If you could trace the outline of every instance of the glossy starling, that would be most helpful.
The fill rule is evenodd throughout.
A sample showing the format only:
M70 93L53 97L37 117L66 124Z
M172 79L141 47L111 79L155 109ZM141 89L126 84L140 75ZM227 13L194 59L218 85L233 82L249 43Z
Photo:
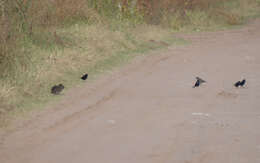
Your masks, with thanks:
M197 87L201 86L199 85L206 82L206 81L198 77L196 77L197 80L194 86L193 87L193 88Z
M240 83L240 86L243 87L245 85L246 81L244 78Z
M241 83L242 82L238 81L234 84L235 87L239 87Z
M193 87L193 88L198 87L199 87L200 83L200 82L201 81L197 80L194 86Z
M246 81L244 78L242 81L239 81L234 84L235 87L243 87L245 85Z
M86 80L88 78L88 74L84 74L81 78L82 80Z

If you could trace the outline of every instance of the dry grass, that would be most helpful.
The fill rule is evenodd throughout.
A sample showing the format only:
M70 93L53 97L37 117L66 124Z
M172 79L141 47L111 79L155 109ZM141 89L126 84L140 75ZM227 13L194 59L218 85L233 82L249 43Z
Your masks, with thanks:
M152 39L160 41L170 36L170 31L153 26L147 25L140 26L136 28L127 27L122 30L112 31L108 26L100 25L76 24L68 27L57 29L57 37L64 38L65 46L61 48L47 49L38 46L31 42L27 42L30 46L29 61L28 66L23 68L21 66L18 71L19 73L10 78L6 78L0 81L0 85L2 101L8 101L8 105L9 105L22 110L30 108L32 104L43 103L53 97L50 93L51 86L61 82L65 84L67 89L74 83L80 82L80 75L88 71L92 77L97 73L109 69L115 65L127 60L132 57L129 53L134 53L139 50L146 48L145 44L149 44L148 40ZM2 112L10 111L5 103L4 107L7 108ZM109 59L112 55L115 59ZM9 85L4 85L5 83L9 83Z
M235 25L240 25L246 22L248 18L253 17L259 14L259 4L257 4L257 0L232 0L228 1L222 0L211 1L205 0L200 0L198 1L189 1L189 3L179 3L183 9L178 8L164 11L162 15L161 23L165 26L170 27L174 30L180 31L189 31L193 30L197 31L224 28Z

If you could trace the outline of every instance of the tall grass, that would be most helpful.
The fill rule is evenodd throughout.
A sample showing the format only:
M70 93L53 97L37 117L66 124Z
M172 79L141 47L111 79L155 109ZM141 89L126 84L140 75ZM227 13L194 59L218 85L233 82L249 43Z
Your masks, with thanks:
M170 27L174 30L181 30L185 29L189 26L189 30L195 27L204 28L211 26L236 25L243 24L247 18L258 13L259 13L259 0L164 0L156 1L142 0L139 6L144 12L146 16L146 22L154 24L162 24L166 26L166 27Z

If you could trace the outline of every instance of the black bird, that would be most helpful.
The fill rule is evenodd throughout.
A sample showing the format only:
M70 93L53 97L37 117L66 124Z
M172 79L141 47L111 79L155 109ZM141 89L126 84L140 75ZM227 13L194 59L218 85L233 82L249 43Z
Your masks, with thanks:
M197 87L201 86L199 85L206 82L206 81L198 77L196 77L197 80L194 86L193 87L193 88Z
M245 85L246 81L244 78L242 81L239 81L234 84L235 87L243 87Z
M193 87L193 88L198 87L199 87L200 83L199 80L197 80L194 86Z
M86 80L88 78L88 74L84 74L81 78L82 80Z
M245 85L246 81L244 78L240 83L240 86L243 87Z
M241 83L240 81L236 82L234 85L235 87L239 87Z
M51 88L51 93L57 95L61 93L61 92L65 87L61 84L57 85L56 85Z

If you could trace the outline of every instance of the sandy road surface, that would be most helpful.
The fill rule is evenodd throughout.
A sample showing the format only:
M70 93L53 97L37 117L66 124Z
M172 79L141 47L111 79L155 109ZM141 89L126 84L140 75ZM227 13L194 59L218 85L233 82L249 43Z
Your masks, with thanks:
M77 88L67 93L61 103L54 109L50 109L20 125L20 129L15 132L2 136L0 147L0 163L260 163L260 19L243 28L226 31L203 33L179 36L193 40L193 44L185 47L170 47L166 52L137 60L119 71L106 76L95 83L86 84L85 88ZM243 77L247 79L247 88L235 89L232 84ZM206 84L193 90L192 85L195 81L195 76L199 76L206 80Z

